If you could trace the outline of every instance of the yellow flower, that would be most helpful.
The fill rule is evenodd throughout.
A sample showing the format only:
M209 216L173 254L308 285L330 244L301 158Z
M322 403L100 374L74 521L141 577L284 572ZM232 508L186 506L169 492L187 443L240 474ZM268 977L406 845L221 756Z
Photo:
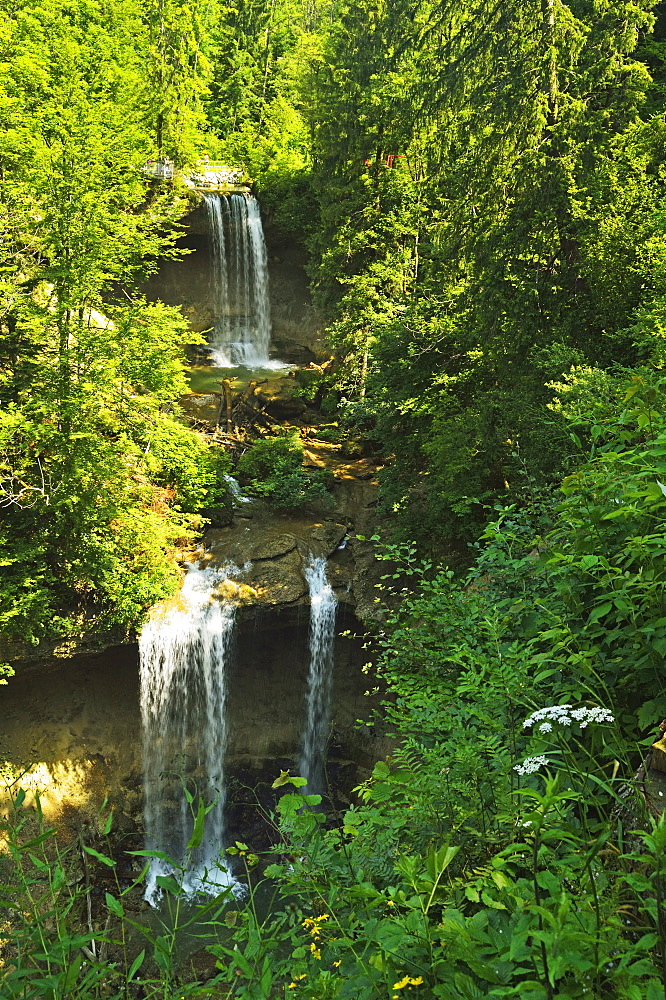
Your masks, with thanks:
M313 955L317 960L321 959L321 953L315 942L310 944L310 950Z
M341 963L341 960L336 960L338 961L335 961L331 964L335 967L339 967Z
M288 986L289 989L295 989L297 988L297 984L295 982L291 982Z
M387 899L387 905L389 906L393 906L395 905L394 901L389 899L388 901Z
M414 978L410 977L406 975L399 981L393 984L393 989L396 990L402 989L406 986L411 985L419 985L423 983L423 977L421 976Z

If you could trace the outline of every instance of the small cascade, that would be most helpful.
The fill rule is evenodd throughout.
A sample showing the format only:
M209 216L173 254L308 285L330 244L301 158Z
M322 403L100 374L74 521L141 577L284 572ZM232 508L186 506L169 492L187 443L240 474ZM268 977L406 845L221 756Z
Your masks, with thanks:
M213 253L213 281L216 322L211 343L213 363L220 367L243 365L250 367L270 367L269 358L271 330L267 256L258 201L250 194L234 193L227 195L209 193L204 195L211 233Z
M227 484L229 492L233 500L237 504L251 503L253 498L243 495L239 482L234 477L229 474L223 474L223 477Z
M303 737L300 774L307 779L306 793L320 793L325 790L325 760L331 709L331 693L333 676L335 628L337 599L326 575L327 558L311 556L304 572L309 588L311 610L309 635L310 659L306 700L306 723Z
M143 733L144 777L144 812L147 850L161 850L180 863L184 863L193 825L192 812L185 789L192 795L195 809L199 797L213 807L206 817L203 841L190 858L185 887L191 893L234 885L234 881L218 860L224 845L224 783L223 762L226 739L226 666L233 651L235 606L231 601L214 598L215 589L230 575L238 573L237 567L205 568L190 564L177 604L157 609L142 630L140 641L140 697ZM156 877L172 873L167 863L153 859L147 882L145 897L152 905L161 894Z

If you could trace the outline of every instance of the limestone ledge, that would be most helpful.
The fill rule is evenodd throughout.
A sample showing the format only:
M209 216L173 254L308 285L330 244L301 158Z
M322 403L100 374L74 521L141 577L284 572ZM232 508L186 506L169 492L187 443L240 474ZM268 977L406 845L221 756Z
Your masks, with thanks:
M241 607L241 617L245 609L259 605L267 609L307 604L309 599L304 570L310 557L325 557L328 561L328 577L340 600L351 603L352 572L342 544L348 534L347 525L332 521L312 521L304 518L261 516L250 518L236 517L230 526L210 530L205 534L202 547L190 556L201 563L217 567L229 567L229 579L237 585L236 594L226 593L222 584L221 595L235 598Z
M232 564L244 571L230 574L229 584L221 586L219 594L238 603L240 620L252 620L258 629L299 623L310 600L304 570L310 554L327 557L327 576L340 602L363 621L376 618L375 587L384 568L375 558L373 544L357 539L358 534L370 537L376 528L376 468L369 459L346 460L333 444L308 443L305 456L308 466L326 468L334 473L333 510L321 515L283 516L269 514L260 503L243 505L229 526L208 530L197 550L178 553L181 566L198 560L216 566ZM136 645L136 635L126 633L123 629L97 630L95 617L77 615L77 630L70 639L46 640L34 646L26 642L0 642L0 662L10 663L18 673L56 670L73 657L97 655L109 648Z

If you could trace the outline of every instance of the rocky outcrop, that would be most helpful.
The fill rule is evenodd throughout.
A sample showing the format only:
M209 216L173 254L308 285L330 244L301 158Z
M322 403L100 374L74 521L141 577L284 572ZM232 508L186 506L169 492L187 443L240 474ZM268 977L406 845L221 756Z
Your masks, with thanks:
M306 464L313 468L325 468L334 474L333 507L325 513L273 514L259 501L238 503L231 524L207 530L198 550L180 553L182 563L199 562L229 569L229 585L234 592L222 592L239 602L241 619L261 617L261 612L279 613L282 623L297 621L310 601L304 570L310 557L326 557L327 575L341 603L353 609L360 618L371 618L376 615L375 588L384 567L376 561L374 545L356 536L372 536L376 520L377 468L371 459L348 459L339 446L319 441L309 441L305 451Z
M224 567L228 565L230 578L240 585L236 595L241 607L241 617L248 617L248 609L254 607L292 609L309 602L308 589L304 574L305 565L311 556L332 557L348 531L346 525L335 522L321 522L307 518L279 517L260 512L250 518L238 516L229 527L207 531L203 541L203 548L193 555L201 562ZM333 560L329 577L333 586L342 592L341 599L346 598L351 579L348 570L342 565L333 566ZM294 616L282 616L283 623Z
M301 365L316 361L324 361L331 356L330 346L323 333L324 324L313 304L309 289L309 279L306 271L307 254L300 246L282 235L269 224L264 229L267 244L273 333L272 338L276 355L288 362Z
M291 375L286 375L260 383L256 388L254 394L259 406L267 412L270 416L279 421L300 418L308 407L302 396L302 391L296 380Z
M94 655L81 655L59 662L57 670L22 672L0 689L0 753L7 775L22 775L20 783L29 796L39 790L44 817L75 836L83 820L94 830L107 814L103 802L114 808L113 830L125 836L140 834L143 824L141 725L138 691L138 647L128 643ZM297 771L309 656L307 612L296 623L282 622L277 608L258 624L252 619L240 622L235 652L227 671L227 711L228 741L225 763L230 839L249 838L257 811L256 788L263 781L267 813L276 803L269 786L282 770ZM375 729L358 730L356 719L369 716L376 703L364 695L369 682L361 669L367 657L360 641L352 637L361 627L343 606L339 614L339 631L351 634L336 636L330 775L333 786L344 794L368 775L358 767L368 768L387 751ZM7 793L0 788L0 811L7 803ZM128 846L141 848L140 840Z

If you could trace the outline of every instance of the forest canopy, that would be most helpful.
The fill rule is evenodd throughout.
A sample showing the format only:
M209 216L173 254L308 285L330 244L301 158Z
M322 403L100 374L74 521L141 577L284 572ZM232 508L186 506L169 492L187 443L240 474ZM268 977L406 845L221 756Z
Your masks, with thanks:
M457 4L422 2L331 4L254 0L237 9L213 3L92 2L63 4L5 3L0 83L3 266L0 310L5 628L38 636L58 607L93 607L128 625L176 583L168 550L220 496L220 477L205 442L183 429L173 405L183 391L182 344L191 338L178 312L143 300L140 285L161 254L176 253L177 220L188 204L175 188L148 182L145 162L164 156L183 168L206 153L248 169L270 216L308 248L313 286L341 362L338 381L341 420L364 435L385 459L381 504L395 538L427 540L448 560L467 562L466 545L477 536L496 502L523 502L531 489L551 489L582 459L590 439L572 434L552 388L576 370L578 382L602 372L663 364L663 13L653 2ZM188 448L197 473L188 498L174 479L168 450ZM145 460L151 432L159 436L165 464Z

